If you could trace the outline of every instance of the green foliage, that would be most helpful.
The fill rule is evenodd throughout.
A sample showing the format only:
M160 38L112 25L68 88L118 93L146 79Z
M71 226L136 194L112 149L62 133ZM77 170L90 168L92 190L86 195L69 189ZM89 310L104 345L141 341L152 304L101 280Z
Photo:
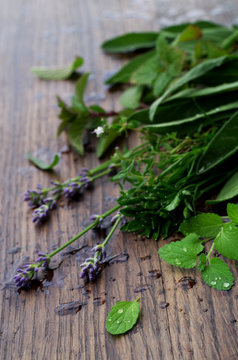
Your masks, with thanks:
M234 282L233 276L229 269L228 265L221 259L216 257L210 258L214 248L222 255L230 259L238 260L238 206L234 204L228 204L227 211L229 218L229 223L222 223L222 218L215 214L201 214L183 222L180 226L180 231L187 235L185 238L180 241L174 242L159 249L159 256L168 263L180 267L187 268L194 267L197 263L197 268L201 273L202 279L210 286L219 290L228 290L233 286ZM201 243L212 240L213 242L207 255L200 252L204 250Z
M54 155L54 159L53 160L50 164L46 163L43 161L34 157L29 153L27 153L28 159L36 166L40 169L43 170L52 170L54 166L56 166L58 164L59 160L59 155L57 154Z
M218 290L228 290L232 287L234 283L234 279L232 274L227 265L224 261L218 258L211 258L209 264L201 273L202 278L204 282L208 284L210 286Z
M238 195L238 172L234 172L236 173L232 176L230 178L225 184L223 188L220 191L218 195L215 200L207 200L206 202L209 204L216 204L233 198Z
M71 77L76 70L83 65L83 58L81 57L77 57L74 62L70 65L63 68L54 69L48 68L35 67L31 68L31 70L35 75L41 79L46 80L65 80Z
M179 229L184 235L187 235L193 232L194 232L200 237L215 237L219 232L224 225L219 215L211 213L204 213L202 214L201 214L184 221L180 226Z
M203 246L202 246L200 241L198 235L191 233L182 240L180 241L172 242L164 246L159 250L159 254L162 259L168 263L182 268L192 268L196 266L197 260L197 255L203 250Z
M137 300L133 301L122 301L118 302L113 306L112 307L108 315L106 322L106 328L109 333L113 335L117 335L125 333L131 329L136 323L137 322L140 310L140 306L138 302L139 298Z

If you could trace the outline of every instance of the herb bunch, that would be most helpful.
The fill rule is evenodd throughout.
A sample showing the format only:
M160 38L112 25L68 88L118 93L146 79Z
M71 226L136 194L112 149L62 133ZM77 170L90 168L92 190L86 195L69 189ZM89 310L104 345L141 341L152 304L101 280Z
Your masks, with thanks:
M183 228L191 216L195 214L197 201L202 198L208 199L212 189L219 194L215 202L219 202L232 199L238 194L238 167L234 165L236 161L238 130L238 80L238 56L237 52L238 34L236 27L230 28L208 22L201 21L194 24L185 24L165 28L156 33L127 34L107 41L102 45L103 51L120 53L143 50L143 54L138 55L106 81L108 85L127 84L127 88L120 98L123 110L116 112L112 110L108 111L97 105L87 106L84 100L84 94L89 74L82 75L76 84L75 91L70 106L58 97L60 124L58 130L58 136L63 131L67 132L69 141L77 152L83 156L84 150L83 139L86 133L94 134L98 139L96 154L100 158L118 137L137 130L141 135L142 143L135 148L121 151L117 149L108 161L91 170L86 170L77 177L61 183L55 183L49 188L40 187L35 191L27 191L26 198L30 205L37 207L32 217L35 222L40 223L55 206L61 194L68 198L76 197L94 180L111 172L112 168L117 169L117 174L110 179L118 184L122 190L116 206L109 212L118 211L114 225L103 243L95 248L93 257L86 259L82 266L81 277L93 282L102 269L104 248L124 215L128 222L122 226L122 230L137 232L142 235L156 239L168 237L173 231L180 229L186 236L178 247L190 248L185 255L192 254L187 263L177 254L175 245L160 250L161 257L172 264L170 257L176 255L173 265L195 266L199 255L198 268L202 271L203 278L210 286L214 285L208 274L212 264L217 264L221 259L210 259L211 253L198 255L203 251L203 236L211 240L210 235L202 236L191 227L185 234ZM100 225L101 221L108 215L108 211L106 215L96 216L94 223L54 252L45 256L48 260L93 227ZM42 266L41 261L36 265L29 265L16 280L20 285L35 277L31 269ZM234 281L227 275L226 280L223 276L216 288L229 289ZM214 243L218 251L229 258L219 246L216 236Z

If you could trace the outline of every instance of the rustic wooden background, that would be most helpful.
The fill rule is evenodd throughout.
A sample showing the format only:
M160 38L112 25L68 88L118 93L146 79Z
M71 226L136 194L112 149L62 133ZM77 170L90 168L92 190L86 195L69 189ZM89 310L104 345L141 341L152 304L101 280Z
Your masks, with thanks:
M87 246L73 256L64 256L63 264L55 272L53 280L45 285L44 292L39 291L19 294L8 284L15 263L25 255L34 258L39 250L49 250L66 241L76 234L88 223L90 214L104 211L112 205L119 190L106 179L98 181L93 192L87 193L82 202L68 204L63 202L57 211L52 214L50 222L39 228L31 223L31 212L23 201L23 193L28 188L34 189L38 182L46 186L51 178L64 180L77 174L81 167L91 167L97 164L94 153L89 153L82 159L72 152L61 155L61 161L53 174L43 172L30 165L25 155L27 151L51 153L58 152L68 143L63 135L59 140L55 137L58 121L55 95L60 94L67 102L72 95L74 85L70 82L45 82L37 79L28 71L32 65L62 66L71 62L75 55L82 55L85 59L84 70L92 72L87 92L87 102L99 103L109 109L118 109L118 93L108 94L103 82L107 74L117 69L125 59L104 55L100 49L101 41L127 31L155 30L159 27L184 21L208 19L227 24L238 23L238 0L227 1L219 0L109 0L60 0L56 1L38 0L2 0L0 9L0 145L0 189L1 193L0 216L0 359L45 360L70 360L133 359L137 360L150 359L172 360L183 359L234 360L238 358L238 283L228 292L219 292L204 285L197 272L176 269L160 261L157 254L159 244L150 239L142 241L133 235L121 234L115 236L109 247L108 254L122 254L120 262L107 267L96 284L81 289L79 277L80 265L88 250ZM134 329L125 336L113 337L105 331L105 320L111 306L118 300L132 300L140 295L142 311L138 322ZM196 286L186 291L177 286L177 281L187 275L197 280ZM79 248L83 243L90 246L98 240L98 235L90 233L74 245ZM237 278L238 265L231 261L232 274ZM75 313L80 302L84 304L81 310ZM169 303L168 308L163 308L163 302ZM132 139L128 145L135 143L137 139Z

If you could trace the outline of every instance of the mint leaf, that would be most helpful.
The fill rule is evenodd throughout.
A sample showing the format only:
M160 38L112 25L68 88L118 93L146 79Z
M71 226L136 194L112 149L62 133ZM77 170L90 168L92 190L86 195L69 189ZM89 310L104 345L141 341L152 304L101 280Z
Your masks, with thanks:
M231 221L236 225L238 225L238 205L230 203L228 203L227 208L227 213Z
M238 260L238 229L235 225L231 223L226 223L219 233L216 238L214 242L215 247L219 252L221 254L225 256L230 259Z
M54 69L50 68L36 67L32 67L31 70L35 75L41 79L46 80L65 80L71 77L75 70L83 65L83 58L79 57L77 57L74 62L70 65L62 68L56 68Z
M84 102L84 94L86 86L88 81L89 73L86 73L78 80L75 86L75 91L72 100L72 108L71 106L72 111L73 111L81 115L84 114L82 115L88 114L88 110Z
M68 130L68 137L69 141L76 151L81 155L85 154L84 153L83 142L83 137L84 131L88 121L88 117L78 117L74 122L69 125Z
M202 276L203 281L207 283L210 286L216 289L221 290L228 290L233 286L234 282L234 278L227 265L224 261L218 258L212 258L209 265L205 267L205 271L204 269L201 274Z
M102 49L107 52L116 53L124 53L134 51L140 49L145 49L150 48L155 46L155 41L157 37L158 33L156 32L147 32L143 33L129 33L117 36L106 41L102 44Z
M48 164L41 160L34 157L29 153L27 153L28 159L36 166L42 170L50 170L55 166L58 164L59 160L59 155L57 154L54 155L54 159L53 160L50 164Z
M180 231L185 235L192 233L196 233L199 237L215 237L219 232L224 225L221 219L217 214L211 213L203 213L184 221L181 225L180 224L179 231Z
M187 236L181 241L172 242L159 249L159 254L162 259L171 265L175 265L182 268L193 268L196 264L197 258L197 254L203 250L203 245L199 242L199 238L196 234L192 233Z
M139 315L140 310L140 306L138 302L139 298L135 301L122 301L118 302L113 306L112 307L107 318L106 323L106 328L109 333L113 335L117 335L122 334L126 332L132 328L136 323Z
M204 253L203 253L198 257L199 261L199 265L198 263L197 268L199 271L203 271L205 269L206 265L207 259Z
M139 107L139 105L143 90L143 86L133 86L135 87L131 87L124 92L123 93L120 98L120 102L123 107L130 109L135 109Z

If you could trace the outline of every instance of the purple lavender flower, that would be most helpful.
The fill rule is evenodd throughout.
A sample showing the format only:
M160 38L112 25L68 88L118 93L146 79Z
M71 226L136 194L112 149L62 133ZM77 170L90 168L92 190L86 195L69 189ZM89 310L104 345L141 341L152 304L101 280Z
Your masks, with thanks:
M53 199L55 198L49 197L47 198L46 198L43 200L44 204L48 205L49 209L49 210L53 210L56 206L56 201Z
M75 196L80 194L81 186L81 184L77 182L71 182L67 184L65 184L63 191L65 198L71 198L71 199L75 197Z
M45 204L41 205L41 206L34 210L33 215L32 221L37 224L39 224L45 221L49 214L49 205Z
M43 201L43 194L41 190L37 191L36 190L32 191L33 190L27 190L24 195L24 201L27 201L29 206L33 208L37 207L41 205L42 205Z
M92 252L94 252L94 257L88 258L80 265L82 269L81 273L80 274L80 278L85 279L86 282L91 282L95 281L97 277L100 273L102 271L103 259L105 259L106 255L106 253L103 245L102 244L100 245L96 245L93 249L92 247Z
M38 281L39 282L44 280L45 274L49 264L50 258L46 256L46 260L41 260L36 262L36 263L24 265L23 267L18 269L16 274L13 278L16 284L19 288L22 288L29 289L34 281Z

